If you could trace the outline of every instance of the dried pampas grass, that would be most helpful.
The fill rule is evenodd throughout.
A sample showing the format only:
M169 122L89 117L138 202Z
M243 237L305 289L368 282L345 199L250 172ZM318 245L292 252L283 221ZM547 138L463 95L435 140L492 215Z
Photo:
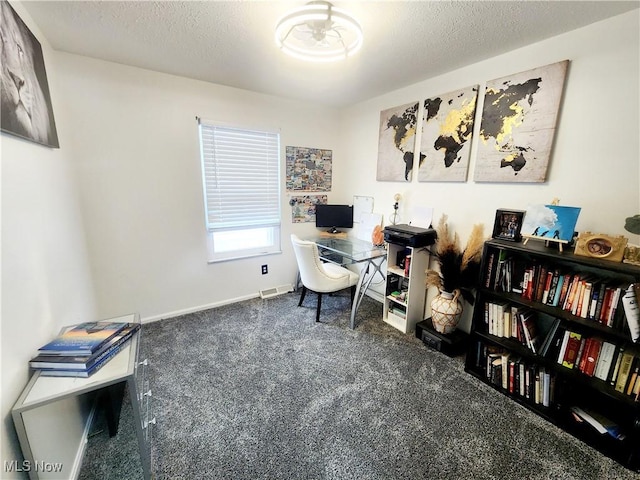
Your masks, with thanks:
M450 231L447 221L447 215L443 214L437 224L436 231L438 237L434 253L439 266L439 271L430 269L426 271L426 285L436 287L440 290L452 293L458 289L467 301L473 302L472 290L477 287L480 263L484 241L484 224L475 224L464 250L461 250L459 235Z

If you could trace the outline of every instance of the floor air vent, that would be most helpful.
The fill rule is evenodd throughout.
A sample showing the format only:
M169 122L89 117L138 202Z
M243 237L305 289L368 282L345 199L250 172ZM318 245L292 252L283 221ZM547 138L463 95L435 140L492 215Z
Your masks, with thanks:
M260 290L260 297L263 299L270 298L275 296L293 291L293 287L290 283L286 285L283 285L271 288Z

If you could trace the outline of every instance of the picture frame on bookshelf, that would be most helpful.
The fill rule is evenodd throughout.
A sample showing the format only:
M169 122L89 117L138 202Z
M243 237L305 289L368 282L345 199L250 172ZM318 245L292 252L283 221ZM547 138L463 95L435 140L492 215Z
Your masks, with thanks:
M602 234L594 234L588 231L579 233L576 243L575 254L585 256L618 262L622 261L628 240L627 238L621 235L617 236Z
M521 242L521 232L525 210L514 210L498 209L496 213L493 231L492 238L517 242Z

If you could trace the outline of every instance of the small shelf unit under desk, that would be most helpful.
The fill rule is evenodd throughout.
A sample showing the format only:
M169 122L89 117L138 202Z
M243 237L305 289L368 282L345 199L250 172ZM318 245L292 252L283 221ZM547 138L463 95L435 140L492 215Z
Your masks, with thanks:
M406 334L415 330L415 325L425 318L426 295L425 272L428 266L429 258L428 250L423 247L410 247L389 242L388 247L386 282L383 312L383 321ZM403 294L399 297L396 292ZM408 267L404 268L408 263Z

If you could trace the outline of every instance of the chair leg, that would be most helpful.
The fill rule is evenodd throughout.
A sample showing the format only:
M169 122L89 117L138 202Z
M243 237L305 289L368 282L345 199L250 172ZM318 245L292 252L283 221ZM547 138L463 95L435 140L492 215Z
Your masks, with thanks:
M350 287L350 294L351 302L351 306L353 306L353 303L356 291L356 286L354 285Z
M317 301L317 307L316 318L316 322L319 322L321 306L322 293L317 293L318 296Z
M302 290L300 298L298 305L299 308L302 304L306 294L307 289L303 284L302 289Z

